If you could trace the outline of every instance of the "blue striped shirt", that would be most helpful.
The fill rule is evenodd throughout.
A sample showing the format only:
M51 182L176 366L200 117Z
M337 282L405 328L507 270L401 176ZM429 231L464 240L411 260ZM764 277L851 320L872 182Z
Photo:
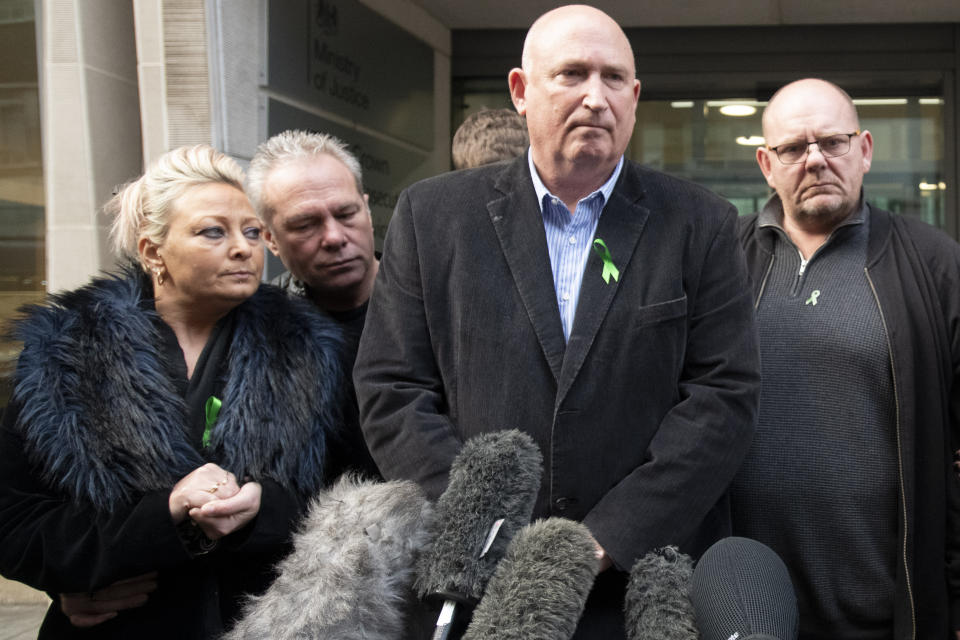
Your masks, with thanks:
M572 216L562 201L549 192L539 176L528 149L527 154L532 181L541 207L555 288L565 339L568 340L572 329L584 271L601 213L612 192L621 171L624 161L622 157L607 182L598 189L579 201Z

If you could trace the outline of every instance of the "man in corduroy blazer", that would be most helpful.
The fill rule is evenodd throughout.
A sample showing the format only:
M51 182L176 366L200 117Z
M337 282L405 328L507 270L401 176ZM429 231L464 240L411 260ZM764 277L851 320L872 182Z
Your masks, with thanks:
M619 26L600 10L570 5L544 14L528 31L521 67L509 72L513 103L528 122L531 150L517 161L448 174L418 183L402 193L390 226L355 370L364 436L385 477L416 479L433 498L444 490L451 462L466 439L483 432L513 428L529 432L542 450L545 468L534 517L561 516L584 522L595 538L602 567L575 638L624 638L623 597L627 573L638 558L655 548L674 543L695 556L731 530L726 489L748 448L755 425L759 379L755 329L743 257L736 238L736 209L705 189L623 160L632 133L640 87L629 42Z

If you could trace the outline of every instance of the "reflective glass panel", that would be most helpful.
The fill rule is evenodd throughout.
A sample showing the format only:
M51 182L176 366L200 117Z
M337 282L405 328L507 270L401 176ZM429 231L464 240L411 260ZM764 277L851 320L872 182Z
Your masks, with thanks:
M29 0L0 0L0 60L4 61L0 66L0 323L5 324L15 315L17 308L23 304L42 300L45 290L44 241L45 235L40 116L33 2ZM0 407L5 406L9 395L9 377L19 349L18 344L0 338Z
M771 193L756 163L756 147L762 144L761 115L764 102L719 96L711 99L647 100L641 98L637 113L637 125L627 152L628 157L643 164L702 184L731 201L743 215L760 209ZM941 228L945 227L947 179L945 175L944 101L941 97L900 95L885 97L859 98L853 95L860 117L861 129L870 131L874 139L873 165L864 182L869 202L899 214L914 216ZM453 124L454 131L468 114L483 108L511 107L510 99L501 79L475 79L454 84Z
M631 158L644 164L704 185L733 202L741 214L751 213L761 207L771 193L756 163L755 154L758 145L762 145L761 114L764 102L729 99L666 101L641 101L638 108L637 125L628 153ZM864 181L866 194L871 203L899 214L914 216L942 228L945 222L944 132L943 99L935 97L903 97L858 99L854 97L860 117L861 130L870 130L874 140L873 166Z

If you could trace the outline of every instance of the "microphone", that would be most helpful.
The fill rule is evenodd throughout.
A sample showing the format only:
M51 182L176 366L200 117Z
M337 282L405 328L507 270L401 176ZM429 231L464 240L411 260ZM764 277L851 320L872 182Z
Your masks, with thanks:
M585 526L577 522L561 518L550 518L535 522L523 528L510 543L474 613L463 640L566 640L573 636L589 595L599 566L594 539Z
M346 475L313 499L303 522L293 539L293 551L277 565L278 576L263 595L249 597L238 622L221 640L299 640L305 638L323 638L327 640L397 640L404 632L404 606L413 599L414 557L428 542L427 527L432 519L432 507L417 484L409 481L375 482Z
M707 550L697 565L693 575L690 597L695 610L702 640L795 640L798 635L798 614L795 594L786 566L773 550L759 542L746 538L730 537L717 542Z
M514 535L530 521L540 484L542 456L531 437L516 430L485 433L468 440L452 463L448 486L435 505L435 525L430 532L432 543L418 559L416 589L421 597L443 598L444 604L432 639L439 640L447 639L453 630L462 628L462 621L456 618L457 604L475 605Z
M649 552L635 563L631 571L625 598L625 620L628 639L633 640L697 640L698 635L693 606L690 600L690 583L694 565L690 557L679 552L676 546L668 546Z

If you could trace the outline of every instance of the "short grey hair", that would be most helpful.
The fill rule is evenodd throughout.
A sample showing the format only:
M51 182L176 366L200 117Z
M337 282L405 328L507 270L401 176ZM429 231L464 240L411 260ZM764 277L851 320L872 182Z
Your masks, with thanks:
M110 232L113 248L117 255L139 261L146 270L147 266L139 255L138 246L140 238L145 237L158 246L166 239L175 201L191 187L209 184L225 184L243 191L244 174L237 161L208 145L182 146L167 152L151 163L141 177L123 186L105 206L105 212L114 217Z
M324 154L332 156L346 166L355 179L358 194L363 194L361 165L356 156L350 152L347 144L333 135L299 130L288 130L275 135L259 145L251 161L247 174L246 191L262 221L268 225L274 213L272 204L266 201L263 194L264 185L270 173L285 163L299 159L316 157Z

